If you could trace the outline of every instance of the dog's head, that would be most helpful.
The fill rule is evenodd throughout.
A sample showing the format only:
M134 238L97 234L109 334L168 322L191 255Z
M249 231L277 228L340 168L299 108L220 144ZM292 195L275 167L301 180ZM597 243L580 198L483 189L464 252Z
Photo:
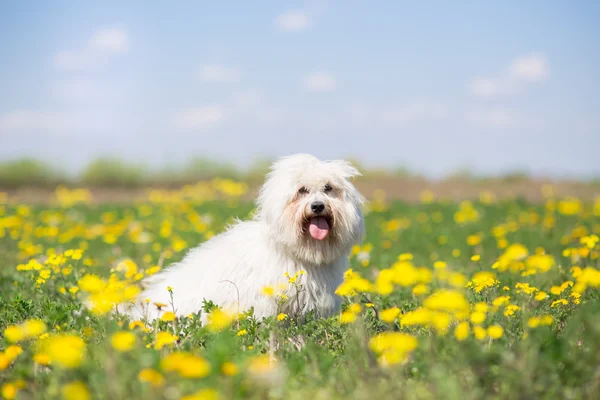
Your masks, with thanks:
M281 158L274 163L259 194L257 217L269 224L272 238L301 261L317 265L329 264L345 254L351 246L361 240L364 232L364 222L360 206L363 202L363 198L348 179L360 174L352 165L344 161L321 161L312 155L299 154Z

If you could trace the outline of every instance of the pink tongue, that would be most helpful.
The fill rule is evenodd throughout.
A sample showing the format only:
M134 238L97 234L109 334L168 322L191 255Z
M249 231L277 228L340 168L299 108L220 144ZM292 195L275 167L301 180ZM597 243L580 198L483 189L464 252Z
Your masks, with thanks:
M310 220L309 232L312 237L317 240L321 240L325 239L329 232L329 225L325 217L312 217Z

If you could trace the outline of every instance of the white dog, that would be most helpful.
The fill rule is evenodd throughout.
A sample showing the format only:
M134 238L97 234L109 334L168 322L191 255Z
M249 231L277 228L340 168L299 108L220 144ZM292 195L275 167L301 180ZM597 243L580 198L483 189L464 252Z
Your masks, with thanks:
M281 158L275 162L259 194L256 214L253 220L238 223L189 252L182 261L149 278L134 307L125 312L132 317L154 319L171 308L171 295L166 288L172 287L173 304L177 315L187 315L200 311L204 299L212 301L220 307L241 312L253 307L256 318L272 316L280 312L297 315L313 310L320 316L329 316L338 310L341 300L334 292L343 279L343 275L348 266L348 258L351 247L362 240L364 224L361 208L363 198L349 180L360 173L346 161L322 161L310 155L300 154ZM297 283L303 285L300 294L293 290L287 292L288 299L281 304L263 293L265 286L276 287L287 280L285 272L292 276L299 273ZM159 310L154 303L161 303L169 305Z

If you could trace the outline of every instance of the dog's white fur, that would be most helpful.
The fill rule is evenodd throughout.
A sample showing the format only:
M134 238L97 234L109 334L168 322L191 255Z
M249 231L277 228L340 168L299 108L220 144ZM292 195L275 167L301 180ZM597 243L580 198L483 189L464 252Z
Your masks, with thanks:
M235 311L244 311L253 306L256 318L272 316L280 312L297 315L313 310L320 316L330 316L340 307L340 299L334 292L343 279L343 275L348 266L348 256L352 245L361 241L364 233L364 222L361 210L363 198L349 180L360 173L346 161L322 161L308 154L298 154L281 158L274 163L258 196L256 214L252 220L237 223L224 232L189 252L182 261L147 279L144 283L146 287L134 305L125 312L134 318L156 319L172 305L159 310L152 303L170 304L169 285L173 290L173 303L177 315L187 315L200 311L204 299L212 301L219 306ZM275 300L261 293L265 286L274 286L287 281L285 273L293 275L302 270L307 273L298 276L298 283L302 284L302 291L296 296L295 291L288 292L289 300L278 308ZM315 240L307 231L307 221L314 215L310 204L318 200L325 204L325 212L332 221L329 233L324 240ZM147 306L144 300L148 298L152 301Z

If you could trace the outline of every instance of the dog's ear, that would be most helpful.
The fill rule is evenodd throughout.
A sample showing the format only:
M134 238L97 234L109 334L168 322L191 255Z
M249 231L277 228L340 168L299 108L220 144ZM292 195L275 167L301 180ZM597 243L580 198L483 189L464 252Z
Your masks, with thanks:
M328 162L331 166L331 167L335 169L338 174L345 179L349 179L358 176L362 175L350 162L342 160L334 160Z

